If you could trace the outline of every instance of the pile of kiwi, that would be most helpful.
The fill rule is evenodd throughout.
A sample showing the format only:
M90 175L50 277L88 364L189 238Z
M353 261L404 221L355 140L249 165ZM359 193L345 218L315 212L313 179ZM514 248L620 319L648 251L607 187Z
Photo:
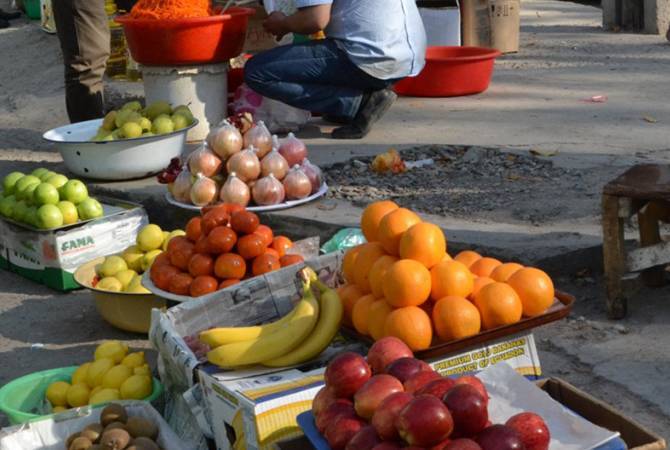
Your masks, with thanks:
M99 423L94 423L87 426L82 430L68 437L65 446L65 450L162 450L156 442L159 432L157 425L150 420L140 417L129 417L125 408L121 405L112 402L101 411Z

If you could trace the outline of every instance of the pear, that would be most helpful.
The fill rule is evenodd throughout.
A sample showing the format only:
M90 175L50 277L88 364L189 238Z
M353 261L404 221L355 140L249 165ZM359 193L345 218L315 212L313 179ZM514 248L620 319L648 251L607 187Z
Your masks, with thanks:
M124 137L128 139L139 138L142 134L142 127L138 124L134 122L127 122L121 127L121 132Z
M174 130L179 130L187 127L191 124L189 123L188 118L181 114L173 114L171 118L172 121L174 125Z
M148 106L145 110L145 114L149 119L153 120L162 114L170 115L173 112L169 103L164 101L157 101Z
M150 131L152 126L152 121L145 117L142 117L139 122L139 124L142 128L143 131Z
M110 132L114 130L115 128L115 121L117 113L116 111L110 111L105 117L102 124L101 128L105 130Z
M174 132L175 128L174 124L169 117L157 117L153 122L152 129L151 131L155 134L166 134Z
M142 108L142 106L139 101L132 101L124 104L122 108L124 110L128 110L135 111L139 112Z

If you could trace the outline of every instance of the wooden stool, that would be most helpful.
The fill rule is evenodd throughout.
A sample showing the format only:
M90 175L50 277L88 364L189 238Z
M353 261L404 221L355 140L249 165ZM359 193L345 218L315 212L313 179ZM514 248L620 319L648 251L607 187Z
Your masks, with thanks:
M659 222L670 222L670 165L643 164L633 167L604 187L602 199L602 215L604 270L607 293L608 318L619 319L625 317L627 310L627 300L623 291L623 280L636 277L641 271L643 281L649 286L658 286L664 283L664 270L662 266L670 263L670 242L662 241L659 230ZM635 214L639 217L640 247L626 253L624 245L624 221Z

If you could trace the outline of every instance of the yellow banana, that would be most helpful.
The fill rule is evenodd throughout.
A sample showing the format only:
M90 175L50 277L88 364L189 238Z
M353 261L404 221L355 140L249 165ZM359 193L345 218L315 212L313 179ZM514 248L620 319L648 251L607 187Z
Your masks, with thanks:
M279 330L288 324L291 320L296 309L294 309L283 317L275 322L257 326L243 327L220 327L207 330L200 333L199 337L200 341L206 344L212 349L216 348L222 345L238 342L247 341L271 334Z
M282 328L273 333L246 341L222 345L208 353L207 357L210 362L221 367L228 368L254 364L276 358L289 352L306 339L314 328L319 316L319 305L309 286L309 282L306 282L303 297L297 305L290 321Z
M333 290L329 288L317 278L310 281L321 291L321 297L319 303L320 314L319 319L312 333L298 347L286 354L277 358L262 362L263 365L270 367L283 367L295 365L309 360L319 355L322 351L326 349L337 333L339 328L343 313L343 309L341 301L337 293Z

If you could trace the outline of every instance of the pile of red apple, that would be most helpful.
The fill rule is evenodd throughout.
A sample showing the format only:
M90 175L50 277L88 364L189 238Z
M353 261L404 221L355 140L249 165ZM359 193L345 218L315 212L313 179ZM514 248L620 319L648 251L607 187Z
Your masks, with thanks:
M548 450L551 433L543 419L535 413L525 412L513 416L504 424L491 424L488 415L488 394L484 385L476 376L464 376L454 379L442 377L426 363L415 358L411 350L396 337L386 337L376 342L371 348L366 359L353 352L341 353L330 362L325 373L326 386L314 397L312 410L318 429L333 450L388 450L399 449L460 450Z

